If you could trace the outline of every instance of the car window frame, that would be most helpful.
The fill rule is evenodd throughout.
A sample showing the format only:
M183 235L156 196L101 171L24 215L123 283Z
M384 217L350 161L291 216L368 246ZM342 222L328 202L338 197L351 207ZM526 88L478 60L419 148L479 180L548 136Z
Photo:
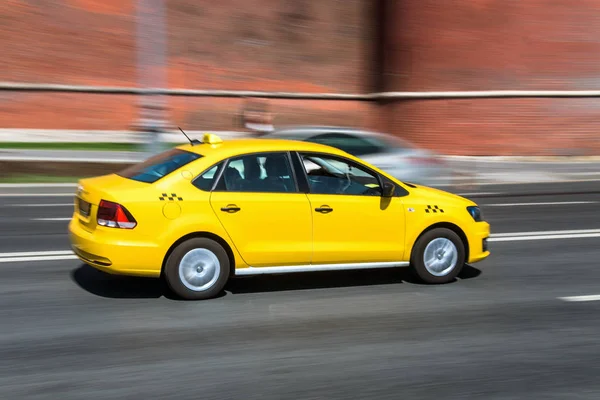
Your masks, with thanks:
M297 171L296 174L302 177L301 182L299 179L299 186L302 187L306 194L324 195L347 196L372 197L382 197L381 195L377 196L358 194L332 193L322 194L324 193L312 193L307 173L302 160L302 154L312 155L316 157L331 158L338 161L348 163L359 168L358 169L366 170L369 173L375 175L378 181L380 189L383 193L383 184L386 182L393 184L395 188L393 197L405 197L410 193L407 189L386 177L369 167L346 157L325 152L311 151L293 151L293 157L295 162L294 166Z
M220 160L201 171L198 175L191 180L191 184L197 189L203 192L209 193L212 192L219 180L223 171L224 171L226 163L224 162L227 160ZM214 168L214 167L218 167L217 171L215 174L215 178L209 190L207 191L195 185L195 182L204 174Z
M220 162L224 162L218 177L213 186L210 192L227 193L250 194L279 194L279 195L304 193L300 188L297 176L297 172L294 165L291 152L286 150L275 150L271 151L265 151L253 152L237 154L220 161ZM288 162L295 191L289 192L256 191L230 191L225 188L220 189L221 182L224 182L224 172L227 168L232 160L235 160L242 157L267 155L269 154L284 154L286 157Z

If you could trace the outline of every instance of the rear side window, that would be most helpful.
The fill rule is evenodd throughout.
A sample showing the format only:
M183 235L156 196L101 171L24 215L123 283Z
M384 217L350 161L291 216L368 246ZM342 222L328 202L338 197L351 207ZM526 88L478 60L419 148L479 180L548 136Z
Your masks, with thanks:
M210 191L212 188L219 173L219 172L223 165L223 162L221 162L216 165L210 168L195 179L192 183L194 186L204 191Z
M154 156L142 162L127 168L116 174L136 181L148 183L153 183L191 162L202 157L201 155L179 149L172 149Z

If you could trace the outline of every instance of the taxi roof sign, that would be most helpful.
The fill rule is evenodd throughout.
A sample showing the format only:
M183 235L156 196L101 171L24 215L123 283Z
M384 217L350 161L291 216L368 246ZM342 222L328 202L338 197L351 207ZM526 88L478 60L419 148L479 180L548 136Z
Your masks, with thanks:
M223 142L223 140L217 135L209 133L205 133L202 138L202 143L207 144L218 144Z
M190 139L188 135L179 127L178 128L190 143L193 146L197 144L210 144L212 145L222 143L223 141L220 137L214 134L209 133L205 133L203 136L201 141L200 141L196 139Z

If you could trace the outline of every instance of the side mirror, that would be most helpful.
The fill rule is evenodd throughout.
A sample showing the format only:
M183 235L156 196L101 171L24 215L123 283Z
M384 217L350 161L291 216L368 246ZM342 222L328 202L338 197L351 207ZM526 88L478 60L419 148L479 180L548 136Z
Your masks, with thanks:
M382 196L385 197L393 197L393 196L395 192L395 186L393 183L389 182L385 182L383 183L383 187Z

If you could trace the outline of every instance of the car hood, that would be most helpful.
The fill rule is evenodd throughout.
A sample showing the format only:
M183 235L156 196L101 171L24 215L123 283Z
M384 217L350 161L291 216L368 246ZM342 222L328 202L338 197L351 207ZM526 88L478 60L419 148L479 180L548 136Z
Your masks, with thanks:
M407 185L410 193L421 198L426 199L434 199L438 200L442 199L446 202L454 204L461 206L476 206L476 203L464 197L448 192L438 189L426 186L411 183Z

